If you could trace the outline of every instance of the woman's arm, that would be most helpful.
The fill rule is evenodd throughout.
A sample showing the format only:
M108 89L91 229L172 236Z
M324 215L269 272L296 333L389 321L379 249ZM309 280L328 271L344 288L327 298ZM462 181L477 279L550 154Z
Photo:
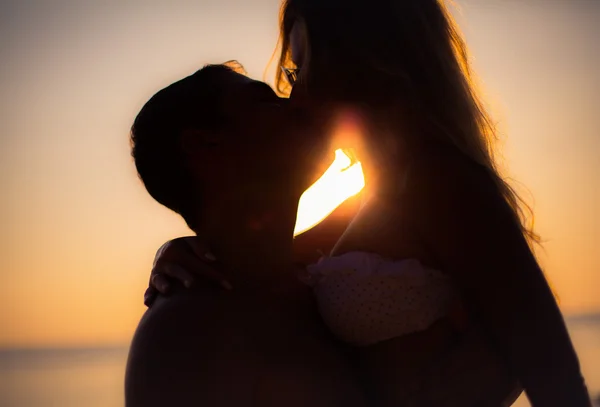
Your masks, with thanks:
M219 284L225 291L233 288L225 275L219 272L219 266L218 262L199 238L194 236L176 238L164 244L157 252L150 278L149 286L144 295L144 304L150 307L159 294L168 294L173 282L178 281L189 287L198 281ZM360 206L361 198L360 194L348 199L332 212L328 217L315 227L296 237L294 241L294 262L305 265L317 262L322 255L329 253L345 230Z
M471 312L480 322L507 357L522 383L533 407L550 406L590 406L590 400L580 369L579 362L555 298L509 207L496 190L491 179L482 168L456 157L443 156L430 159L412 170L406 192L408 209L425 242L446 270L455 280L462 292Z

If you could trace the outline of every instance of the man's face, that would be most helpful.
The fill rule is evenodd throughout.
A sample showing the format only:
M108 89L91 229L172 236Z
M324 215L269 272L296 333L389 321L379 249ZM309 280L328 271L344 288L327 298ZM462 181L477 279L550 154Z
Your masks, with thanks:
M279 98L271 88L265 83L253 80L243 75L233 72L224 72L221 78L215 78L222 83L217 84L221 90L216 102L218 108L225 116L224 128L219 132L222 138L222 142L228 145L233 151L238 150L249 151L256 154L275 144L281 135L280 128L285 125L285 118L286 110L282 108L287 100Z
M269 190L276 183L298 185L298 188L307 188L311 182L303 180L314 166L325 158L323 146L312 137L308 136L310 129L306 120L286 106L288 99L279 98L267 84L253 80L243 75L225 71L215 79L220 90L219 96L215 102L225 118L224 127L214 134L214 146L206 149L200 160L204 161L203 174L210 174L213 180L207 181L216 187L227 188L231 191L265 187ZM213 169L208 171L207 164Z

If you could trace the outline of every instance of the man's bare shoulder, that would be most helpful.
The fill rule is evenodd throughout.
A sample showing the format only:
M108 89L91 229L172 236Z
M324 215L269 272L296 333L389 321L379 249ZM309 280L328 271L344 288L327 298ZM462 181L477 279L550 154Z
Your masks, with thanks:
M206 305L218 299L217 293L208 289L195 289L187 290L178 287L168 296L159 296L151 307L147 309L141 319L135 334L132 346L140 344L148 339L157 344L167 341L172 341L176 336L179 341L182 334L198 336L202 335L202 324L193 322L208 322L213 319L214 313L206 309Z
M200 399L206 401L207 391L201 391L215 370L218 359L214 350L222 348L222 342L233 335L227 335L227 319L220 315L219 310L226 302L225 293L208 290L179 290L168 297L161 297L144 314L135 333L130 349L126 375L126 394L127 406L196 405Z
M235 289L229 292L220 291L204 292L191 291L161 299L143 317L132 344L127 372L126 387L127 407L220 405L225 406L250 405L258 392L265 398L259 405L320 406L341 405L362 406L362 395L352 367L337 343L331 337L315 312L309 308L290 306L287 299L278 300L249 290Z

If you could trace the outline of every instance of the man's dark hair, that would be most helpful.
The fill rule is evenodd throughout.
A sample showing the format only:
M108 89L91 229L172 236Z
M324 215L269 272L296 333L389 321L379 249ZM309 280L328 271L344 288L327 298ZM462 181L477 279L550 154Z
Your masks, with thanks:
M154 199L182 216L190 228L194 230L192 215L198 202L198 197L191 176L185 165L181 142L181 136L186 129L204 130L219 129L225 121L224 114L219 107L220 86L214 79L225 72L236 72L236 67L229 63L221 65L207 65L195 73L170 85L156 93L143 107L137 116L131 128L130 138L132 153L138 174L150 194Z

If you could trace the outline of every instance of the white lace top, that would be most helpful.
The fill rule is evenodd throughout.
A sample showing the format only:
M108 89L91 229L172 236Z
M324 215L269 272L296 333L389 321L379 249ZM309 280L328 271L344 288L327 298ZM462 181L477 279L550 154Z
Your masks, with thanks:
M323 258L316 264L311 265L307 268L321 315L328 327L340 339L356 346L365 346L400 336L426 329L448 312L450 302L455 298L456 292L449 277L438 271L426 268L417 260L413 259L394 261L387 260L376 254L361 252L351 252L340 256Z

